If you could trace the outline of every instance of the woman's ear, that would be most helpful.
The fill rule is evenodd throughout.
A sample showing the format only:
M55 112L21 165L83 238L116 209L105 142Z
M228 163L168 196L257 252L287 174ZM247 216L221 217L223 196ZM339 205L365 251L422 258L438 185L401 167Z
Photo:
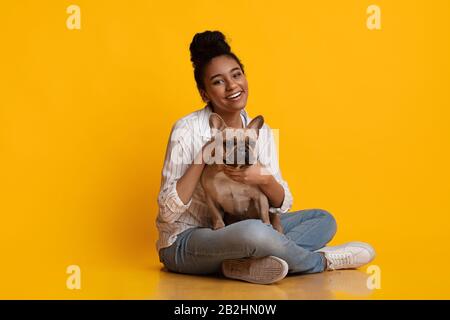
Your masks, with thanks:
M207 103L211 102L210 101L208 94L202 89L199 89L199 91L203 101Z

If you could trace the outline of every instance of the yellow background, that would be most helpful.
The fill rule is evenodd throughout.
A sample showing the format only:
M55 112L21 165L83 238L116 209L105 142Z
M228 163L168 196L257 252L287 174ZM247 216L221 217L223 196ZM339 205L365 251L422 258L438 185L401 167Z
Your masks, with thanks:
M367 241L376 248L378 255L374 263L382 270L381 289L373 291L372 298L450 298L449 246L450 204L449 171L450 6L447 0L419 1L170 1L20 1L2 2L0 13L0 147L1 157L0 298L156 298L159 278L149 271L153 265L159 265L154 244L158 236L154 224L162 163L170 128L177 119L204 106L195 86L188 48L194 34L206 30L220 30L226 35L233 50L243 61L249 84L248 111L252 117L262 113L271 127L280 129L280 162L283 176L288 182L294 197L293 210L320 208L333 212L338 222L338 232L332 244L353 240ZM78 264L82 271L82 290L66 290L66 266ZM372 3L381 7L382 30L371 31L366 28L366 9ZM81 30L68 30L66 9L72 3L81 7Z

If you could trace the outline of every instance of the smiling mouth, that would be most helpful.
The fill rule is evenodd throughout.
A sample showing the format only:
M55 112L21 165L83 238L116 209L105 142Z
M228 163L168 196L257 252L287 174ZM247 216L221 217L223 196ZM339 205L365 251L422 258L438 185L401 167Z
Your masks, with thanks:
M231 100L237 100L243 95L243 91L239 91L239 92L233 94L228 96L227 98L226 96L226 99Z

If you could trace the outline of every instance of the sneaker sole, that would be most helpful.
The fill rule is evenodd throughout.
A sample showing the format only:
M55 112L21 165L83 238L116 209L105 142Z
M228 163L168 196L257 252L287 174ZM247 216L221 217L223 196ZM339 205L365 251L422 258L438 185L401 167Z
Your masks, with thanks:
M225 276L229 278L236 279L258 284L269 284L277 282L283 279L288 274L288 264L284 260L274 256L268 256L261 258L254 258L236 259L224 260L222 263L222 271Z

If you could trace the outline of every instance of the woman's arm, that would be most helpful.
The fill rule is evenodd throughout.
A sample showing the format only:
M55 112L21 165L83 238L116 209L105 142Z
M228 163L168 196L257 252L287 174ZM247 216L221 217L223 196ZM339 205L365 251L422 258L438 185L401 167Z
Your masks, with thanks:
M189 207L191 203L193 193L203 170L203 165L201 160L202 151L196 156L192 162L192 157L194 150L194 143L191 143L191 129L185 123L180 121L173 126L168 143L162 173L160 190L158 196L159 211L158 218L162 221L168 223L175 222ZM203 146L202 150L211 142L210 140Z
M185 205L187 204L191 198L198 183L200 179L202 173L205 166L205 163L203 158L203 154L204 150L208 145L214 141L214 139L208 142L203 146L201 150L196 156L194 161L188 168L182 177L177 181L176 185L176 189L179 197Z
M285 192L283 186L277 182L273 175L267 175L265 181L259 185L260 190L266 195L269 201L270 206L273 207L278 208L282 206L285 196Z
M176 189L179 197L185 205L187 204L191 198L202 173L205 165L205 164L202 160L200 164L198 161L194 161L188 168L182 177L177 181L176 185ZM200 151L199 154L203 154Z

